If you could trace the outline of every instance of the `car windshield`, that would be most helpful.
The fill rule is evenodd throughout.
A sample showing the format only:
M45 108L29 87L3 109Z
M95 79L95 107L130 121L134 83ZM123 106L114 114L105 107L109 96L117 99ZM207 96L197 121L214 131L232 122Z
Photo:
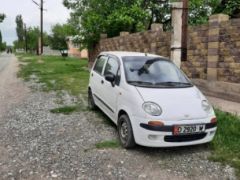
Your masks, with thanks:
M126 56L122 58L123 60L124 67L125 71L126 79L128 83L136 86L149 87L176 88L192 87L191 83L185 76L173 63L168 60L159 57L137 56Z

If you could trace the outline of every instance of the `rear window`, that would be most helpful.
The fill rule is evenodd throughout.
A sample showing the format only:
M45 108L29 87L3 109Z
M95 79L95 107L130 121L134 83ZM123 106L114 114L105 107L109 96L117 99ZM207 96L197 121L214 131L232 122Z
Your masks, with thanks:
M107 59L108 58L104 56L100 56L96 61L95 65L93 69L94 71L100 74L102 73L103 67L105 63L105 62Z

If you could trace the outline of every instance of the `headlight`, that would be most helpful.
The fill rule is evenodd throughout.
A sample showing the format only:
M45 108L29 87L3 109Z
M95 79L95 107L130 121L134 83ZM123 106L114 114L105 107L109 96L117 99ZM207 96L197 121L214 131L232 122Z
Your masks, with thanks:
M149 114L153 116L157 116L161 115L162 111L161 107L155 103L151 102L145 102L142 107L143 107L144 111Z
M209 113L212 107L211 106L207 100L203 100L202 102L202 106L203 110Z

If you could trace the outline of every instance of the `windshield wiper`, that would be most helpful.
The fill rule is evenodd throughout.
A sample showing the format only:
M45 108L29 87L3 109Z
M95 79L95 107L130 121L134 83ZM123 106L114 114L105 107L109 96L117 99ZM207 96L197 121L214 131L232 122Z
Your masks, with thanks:
M180 82L176 82L169 81L165 82L160 82L155 84L160 85L171 85L175 86L179 85L192 86L192 84L190 83Z
M152 85L154 84L150 82L138 81L126 81L130 84L135 84L148 85Z

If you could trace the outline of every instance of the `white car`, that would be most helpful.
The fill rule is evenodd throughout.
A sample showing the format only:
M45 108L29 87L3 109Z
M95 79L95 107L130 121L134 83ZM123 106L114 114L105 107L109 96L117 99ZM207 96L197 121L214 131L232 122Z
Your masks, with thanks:
M92 110L97 106L117 125L119 137L122 146L126 148L132 148L137 144L152 147L163 147L182 146L200 144L210 142L214 137L217 127L217 120L213 109L206 98L197 87L193 85L180 69L175 66L176 65L166 58L159 56L150 54L131 52L103 52L97 57L90 74L90 79L88 91L89 98L88 99L89 106Z

